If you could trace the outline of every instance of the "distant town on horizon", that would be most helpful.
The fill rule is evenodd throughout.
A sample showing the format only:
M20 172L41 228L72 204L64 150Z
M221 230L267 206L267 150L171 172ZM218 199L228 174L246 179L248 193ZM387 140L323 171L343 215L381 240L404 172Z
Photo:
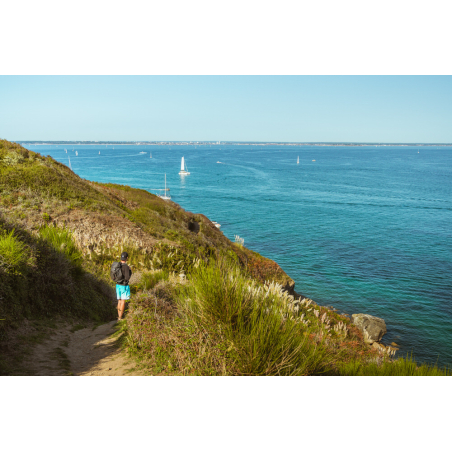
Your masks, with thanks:
M173 146L184 145L251 145L270 146L274 145L281 146L452 146L452 143L396 143L374 142L277 142L241 141L95 141L89 140L85 141L81 140L67 141L52 141L30 140L17 140L16 142L22 145L26 144L33 145L132 145L169 145Z

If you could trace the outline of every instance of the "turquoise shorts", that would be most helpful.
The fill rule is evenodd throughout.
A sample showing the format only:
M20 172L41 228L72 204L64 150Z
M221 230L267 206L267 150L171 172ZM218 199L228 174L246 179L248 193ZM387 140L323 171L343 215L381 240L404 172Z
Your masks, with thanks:
M117 300L129 300L130 298L130 287L129 285L125 286L117 284L116 287Z

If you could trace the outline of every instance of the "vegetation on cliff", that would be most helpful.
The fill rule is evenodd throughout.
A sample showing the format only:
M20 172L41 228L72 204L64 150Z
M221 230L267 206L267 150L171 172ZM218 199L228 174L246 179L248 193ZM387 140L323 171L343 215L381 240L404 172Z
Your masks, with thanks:
M4 140L0 140L0 317L0 340L4 354L15 354L8 344L9 333L25 319L48 319L56 316L106 321L116 317L114 285L109 279L109 266L127 248L134 273L133 296L123 328L125 347L149 373L168 375L289 375L444 374L449 372L430 366L419 366L412 360L399 359L393 362L389 356L365 345L360 332L348 318L308 300L294 297L293 282L276 263L227 239L205 216L184 211L181 207L142 190L113 184L102 184L83 180L62 164ZM8 373L6 361L0 355L0 373Z
M126 323L122 327L127 333L125 344L129 351L150 374L156 375L450 375L449 371L433 366L419 365L411 358L394 360L364 344L361 332L348 319L327 308L318 306L310 300L298 300L283 290L281 285L275 283L261 284L248 276L232 261L221 260L210 264L202 263L192 271L188 280L162 273L144 276L130 305Z

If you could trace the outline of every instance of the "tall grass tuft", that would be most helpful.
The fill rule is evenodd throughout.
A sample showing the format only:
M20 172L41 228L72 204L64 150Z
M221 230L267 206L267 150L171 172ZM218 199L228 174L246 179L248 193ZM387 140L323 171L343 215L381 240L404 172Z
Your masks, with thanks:
M451 369L445 368L440 368L436 365L422 364L418 365L412 355L405 358L401 357L394 361L386 360L380 364L373 362L368 362L354 361L341 363L338 367L338 375L357 376L452 376Z
M287 311L275 293L258 290L254 283L242 275L240 269L221 261L213 265L201 265L191 273L189 284L181 291L178 301L181 311L185 313L187 320L197 325L200 330L211 330L216 327L226 339L229 345L228 351L234 362L234 374L245 375L309 375L323 373L329 360L322 345L310 341L306 326L287 316Z
M0 266L9 273L16 274L22 274L26 267L31 257L29 250L29 247L16 236L14 229L9 232L5 231L0 231Z
M153 289L156 285L158 283L163 280L167 280L169 276L169 272L164 270L149 272L143 274L139 282L136 287L139 289L146 291Z
M68 260L76 266L80 266L83 258L82 254L77 247L72 238L72 233L68 230L53 226L45 225L40 228L39 232L41 237L52 245L55 250L64 254Z

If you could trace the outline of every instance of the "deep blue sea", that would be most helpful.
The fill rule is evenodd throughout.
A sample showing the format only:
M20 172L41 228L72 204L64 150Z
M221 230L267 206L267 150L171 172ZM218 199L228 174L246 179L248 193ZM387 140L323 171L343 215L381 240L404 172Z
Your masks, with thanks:
M233 241L236 234L243 238L246 246L277 262L296 282L295 290L323 305L331 305L346 313L368 313L385 319L388 331L382 342L395 342L402 347L398 356L413 352L417 360L446 365L452 362L452 147L415 147L367 146L363 147L220 145L189 146L81 145L24 145L28 148L67 164L69 154L74 172L88 180L117 183L145 189L163 188L165 172L172 199L188 211L202 213L221 224L221 230ZM178 174L182 155L191 174L183 177Z

